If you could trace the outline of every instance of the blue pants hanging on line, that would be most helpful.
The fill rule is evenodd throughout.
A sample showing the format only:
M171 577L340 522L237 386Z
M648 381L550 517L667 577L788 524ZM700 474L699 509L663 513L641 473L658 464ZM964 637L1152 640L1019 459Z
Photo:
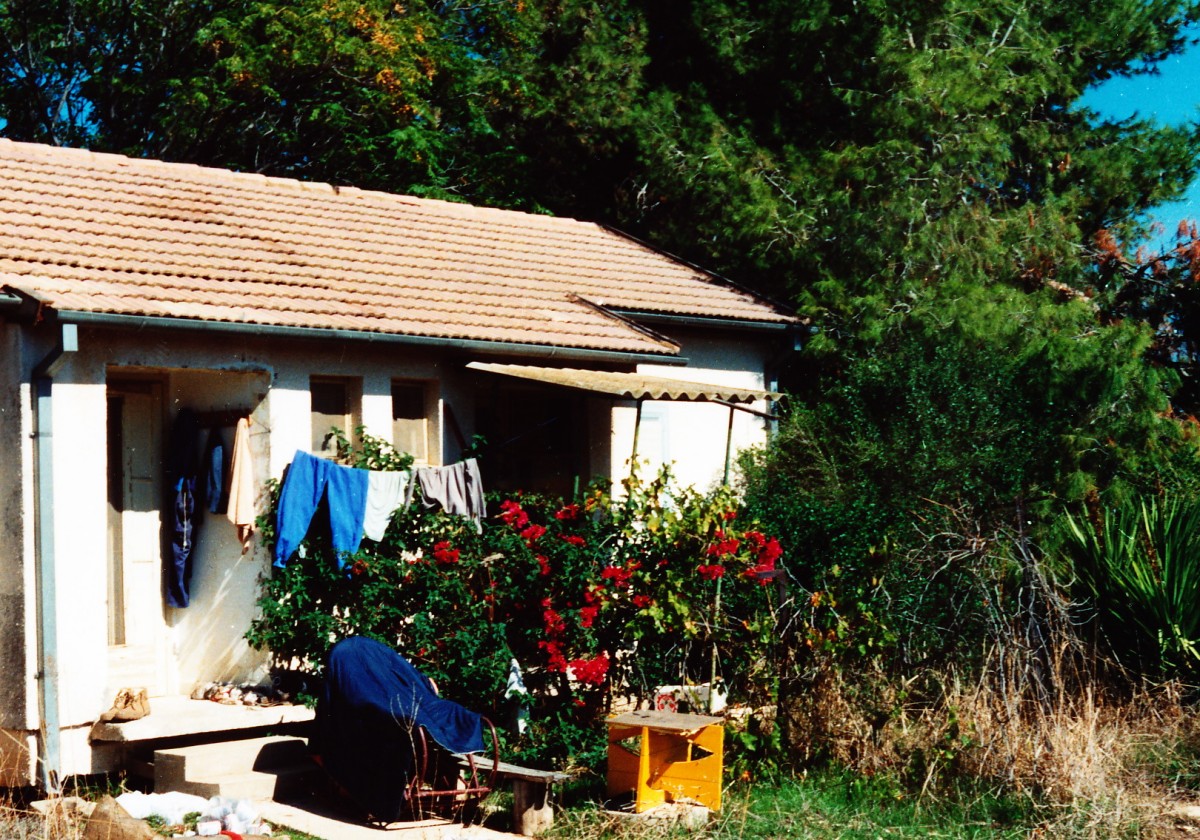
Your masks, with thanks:
M333 548L338 556L339 569L344 568L344 556L356 552L361 541L368 486L368 471L341 466L297 450L281 490L278 511L274 566L283 568L304 538L322 497L327 499Z

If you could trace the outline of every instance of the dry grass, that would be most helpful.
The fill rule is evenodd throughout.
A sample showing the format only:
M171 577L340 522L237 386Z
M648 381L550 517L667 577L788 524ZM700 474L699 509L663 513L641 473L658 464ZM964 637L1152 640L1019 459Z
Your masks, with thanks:
M82 837L84 818L68 807L54 807L45 816L27 807L10 794L0 805L0 839L5 840L78 840ZM59 802L66 801L60 798Z
M1023 541L1000 535L982 536L964 527L962 535L939 533L913 562L934 569L968 569L963 599L992 606L984 621L989 649L966 670L945 665L898 674L867 662L848 670L842 663L813 654L803 661L805 671L781 711L785 738L803 757L827 759L863 777L891 777L930 804L979 789L1024 800L1049 837L1179 836L1165 815L1179 801L1200 801L1200 711L1184 702L1187 692L1179 684L1133 687L1111 663L1097 663L1094 651L1080 641L1071 606ZM1002 567L996 552L1003 551L1018 564L1019 588L1004 595L991 570Z

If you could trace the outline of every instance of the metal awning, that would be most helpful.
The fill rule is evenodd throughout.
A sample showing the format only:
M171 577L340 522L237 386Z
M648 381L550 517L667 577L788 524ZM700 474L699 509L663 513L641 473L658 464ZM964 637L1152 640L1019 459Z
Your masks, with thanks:
M758 400L779 400L780 394L767 390L716 385L635 373L478 362L470 362L468 368L542 383L555 385L632 400L661 400L706 401L727 404L749 403Z

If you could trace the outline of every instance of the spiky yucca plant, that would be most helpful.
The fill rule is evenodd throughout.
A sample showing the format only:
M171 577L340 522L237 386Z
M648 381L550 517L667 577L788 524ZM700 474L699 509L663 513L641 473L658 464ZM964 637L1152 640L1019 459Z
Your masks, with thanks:
M1065 546L1075 570L1096 606L1095 620L1105 642L1124 664L1155 676L1200 670L1200 500L1181 498L1131 499L1117 506L1101 509L1094 518L1067 515L1068 539Z

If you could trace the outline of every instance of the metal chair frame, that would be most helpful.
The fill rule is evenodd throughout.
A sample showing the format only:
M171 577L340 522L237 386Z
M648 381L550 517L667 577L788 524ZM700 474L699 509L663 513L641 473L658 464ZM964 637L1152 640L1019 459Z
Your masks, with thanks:
M461 815L463 823L471 822L480 803L495 787L496 769L499 764L499 743L494 725L484 716L481 721L485 726L485 750L488 734L491 741L491 767L483 776L473 754L461 756L466 765L462 786L458 786L460 763L458 758L442 748L430 738L424 727L416 726L414 730L415 771L404 793L410 815L415 819L422 819L431 814L455 818ZM455 788L442 788L453 780Z

